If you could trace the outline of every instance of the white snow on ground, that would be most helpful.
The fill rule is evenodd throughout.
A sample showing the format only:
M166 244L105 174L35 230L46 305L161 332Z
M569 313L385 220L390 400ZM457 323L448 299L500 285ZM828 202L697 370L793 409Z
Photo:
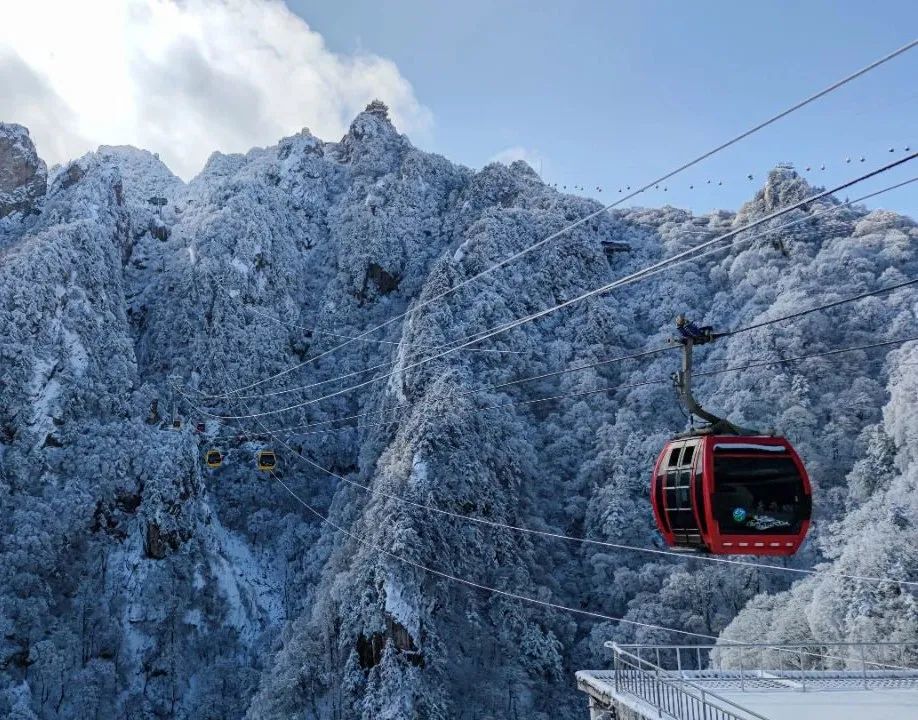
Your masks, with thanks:
M31 390L33 394L32 407L32 422L37 423L54 414L55 404L59 397L61 388L60 382L53 375L58 361L53 358L44 358L36 357L33 366L33 374L31 384Z
M243 261L237 257L233 257L231 261L231 265L241 274L244 276L248 276L249 270Z
M68 352L70 368L76 378L82 377L85 373L88 366L89 356L85 347L77 334L64 327L62 330L64 340L64 344Z
M53 413L53 404L59 396L60 392L60 383L55 379L51 379L46 382L35 399L33 405L34 413L33 417L36 422L41 418L49 416Z
M780 720L918 720L918 690L903 690L824 691L810 692L763 692L719 693L730 700L771 719Z
M156 642L142 630L142 625L151 615L144 603L143 585L148 567L142 560L142 541L138 535L112 552L110 563L114 571L107 576L108 585L107 592L114 594L120 585L128 601L123 604L120 620L123 636L123 642L121 648L121 660L125 667L128 678L128 686L122 689L124 696L142 686L142 657Z
M266 627L277 627L285 618L282 602L282 585L278 579L269 575L267 570L271 565L268 558L256 560L246 542L220 524L214 514L212 521L213 541L216 545L210 566L222 594L229 604L228 622L244 635L254 637Z
M412 463L412 467L411 480L413 484L422 484L426 482L428 478L429 472L428 463L417 453L413 456Z
M234 569L224 557L216 557L211 560L210 567L219 587L221 593L231 608L226 617L227 623L242 631L250 628L251 620L248 606L243 606L243 594L234 575Z
M386 612L407 628L413 637L418 637L419 633L417 612L412 605L405 597L402 588L389 576L384 582L385 604Z

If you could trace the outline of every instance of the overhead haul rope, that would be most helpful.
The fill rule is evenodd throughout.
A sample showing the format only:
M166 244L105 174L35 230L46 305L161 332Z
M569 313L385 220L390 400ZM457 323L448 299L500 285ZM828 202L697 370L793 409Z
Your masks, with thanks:
M635 546L567 535L509 524L447 510L376 489L323 467L292 447L257 420L263 431L275 441L281 444L309 465L339 480L370 493L442 515L491 527L590 545L678 558L684 560L696 560L816 576L834 577L866 582L897 584L912 587L918 587L918 581L804 569L710 556L687 556L683 553ZM918 335L839 349L830 350L789 358L757 361L740 366L733 366L695 373L696 376L711 376L725 373L745 371L757 367L788 364L821 357L833 356L849 352L862 351L918 340ZM500 404L478 409L478 412L515 405L524 405L571 397L581 397L619 390L651 385L669 384L671 379L656 379L544 398ZM205 410L195 407L200 412L208 414Z
M439 300L511 263L594 218L614 208L657 184L674 176L763 129L906 52L918 45L917 38L881 58L839 80L723 143L640 187L629 194L587 215L447 289L413 306L407 310L365 331L353 339L349 339L304 361L256 382L236 388L220 397L250 389L279 378L321 358L337 351L366 336Z
M737 241L733 245L709 250L696 257L684 259L663 269L668 270L739 244L744 244L795 225L815 219L823 215L833 213L848 206L902 187L918 181L918 176L910 179L804 217L789 222ZM644 351L629 355L603 359L592 363L503 382L498 384L466 391L452 397L458 398L486 391L491 391L522 383L566 374L654 354L673 349L672 344L658 348ZM798 317L803 315L894 290L910 285L914 281L907 281L825 305L747 327L724 332L721 336L729 336ZM385 410L364 412L343 417L309 423L304 423L273 429L275 433L298 429L306 429L363 417L393 413L410 405L404 404ZM339 377L290 390L300 390L341 379L350 375L339 376ZM238 396L238 399L255 399L262 396Z
M300 386L252 395L237 394L233 396L238 400L252 400L278 396L301 391L337 382L349 378L396 365L399 361L395 360L381 363L359 370L353 371L327 379ZM445 343L437 346L420 346L412 344L406 344L401 347L405 349L420 349L428 351L435 351L450 347L454 343ZM467 346L466 350L480 352L500 354L525 354L521 351L496 349L472 348ZM202 396L202 399L215 398L223 399L224 396ZM385 341L394 345L399 345L399 343L392 341Z
M359 543L376 551L423 572L491 594L552 609L579 615L585 617L615 622L619 624L674 633L689 637L713 640L727 647L736 643L709 634L692 632L651 623L643 622L551 602L512 591L504 590L473 581L453 574L438 570L387 550L376 543L350 532L333 521L329 517L313 507L271 470L270 475L277 482L298 502L323 523ZM913 672L915 668L868 661L869 665ZM807 656L847 662L847 658L806 651ZM792 652L778 648L765 648L777 651ZM282 442L292 452L296 452L288 445ZM302 459L313 464L301 455L296 453Z
M416 569L435 576L495 595L499 595L511 599L595 619L605 620L627 625L675 633L687 636L713 640L728 648L732 645L746 645L703 633L698 633L655 624L642 622L573 607L498 588L473 581L457 575L438 570L385 549L376 543L349 531L333 521L326 515L313 507L272 471L271 475L293 498L325 524L362 545ZM914 672L916 668L872 661L867 661L872 666ZM807 656L847 662L850 658L806 651ZM762 649L799 654L799 651L783 649L779 647L767 647Z
M398 561L430 574L493 594L558 610L575 613L583 616L651 629L668 631L702 639L718 641L716 636L669 628L659 625L632 620L567 606L488 586L448 573L432 568L387 550L379 545L347 530L336 523L329 517L312 506L297 493L272 470L269 475L279 484L299 503L323 523L361 544ZM282 443L292 452L294 451L286 443ZM224 368L224 379L228 379ZM312 463L305 458L300 456L305 461Z
M312 334L324 335L371 344L396 346L400 348L420 350L427 352L443 349L460 340L438 345L424 345L394 340L374 339L349 335L283 320L269 313L264 312L251 305L242 304L243 310L272 321L283 326L305 331ZM326 380L305 385L252 395L233 395L238 399L258 399L293 393L323 385L397 364L397 360L378 364L361 370L351 372ZM810 216L811 220L827 212L833 212L912 182L908 181L854 200L846 201L840 205L825 209ZM505 349L467 347L468 352L503 354L525 354L521 351ZM802 218L776 228L769 229L766 233L772 233L795 224L806 221L808 218ZM695 235L709 235L711 230L681 231L680 234ZM909 152L910 148L905 146L905 152ZM474 334L461 339L470 339ZM223 396L203 396L213 398Z
M831 171L833 165L840 165L851 164L854 158L863 163L867 161L867 156L881 154L879 146L875 145L871 151L863 154L859 153L838 161L812 161L806 165L802 165L802 173ZM701 189L706 185L716 187L728 186L731 181L740 178L730 175L725 175L720 178L708 178L704 180L697 180L687 186L688 190L694 190L697 184ZM910 152L911 146L907 144L898 148L894 146L885 146L885 153L894 153L898 151ZM570 189L587 193L593 191L583 185L573 184ZM879 108L875 105L852 116L856 116L870 113L874 115ZM792 163L780 163L777 167L795 170ZM560 186L558 182L543 180L545 184L557 189ZM752 173L748 173L743 178L748 182L754 181L756 176ZM654 190L670 191L667 186L661 187L655 186ZM603 192L604 187L596 185L595 190L599 192ZM682 190L687 188L673 186L674 191ZM567 190L569 185L561 184L561 189ZM607 185L609 192L613 192L612 185ZM915 94L908 100L918 98L918 94ZM630 186L626 186L623 190L630 191ZM622 193L623 189L619 186L618 193Z
M234 419L238 420L273 415L308 406L352 391L405 372L451 354L463 348L541 318L594 296L605 293L618 287L638 281L683 259L699 255L699 251L735 237L741 233L844 189L918 158L918 151L908 156L839 185L811 196L703 243L614 281L542 310L485 331L476 339L467 341L432 356L407 364L398 371L379 376L313 399L280 408L244 415L211 415L224 420Z
M527 405L566 399L583 397L610 391L633 388L656 384L671 384L671 379L666 380L651 380L555 395L531 399L506 402L473 409L473 413L502 408ZM908 338L868 345L829 351L793 358L762 361L741 367L729 367L718 371L700 372L692 373L696 376L705 376L771 365L798 362L818 357L829 356L846 352L870 349L881 346L905 342L916 338ZM333 433L358 429L354 426L306 432L283 432L284 429L273 429L273 433L282 434L288 438L292 437ZM386 427L392 426L393 418L383 422L363 425L359 428ZM449 398L454 399L463 394Z
M672 379L643 381L536 398L532 399L512 401L476 408L471 413L476 414L489 410L528 405L567 399L584 397L613 391L660 384L670 384ZM696 376L706 376L739 371L759 367L798 362L818 357L830 356L843 353L918 340L918 336L895 340L818 353L792 358L761 361L748 365L737 367L728 367L720 370L692 373ZM284 433L282 428L271 430L272 433L285 436L286 438L342 432L357 429L353 426L337 428L307 432ZM365 424L360 428L387 427L392 425L393 419L384 422ZM207 413L197 406L193 406L202 413ZM233 436L222 436L223 440ZM220 435L213 439L221 439Z
M304 330L311 333L325 335L367 343L397 346L403 346L403 342L390 340L379 340L347 335L327 330L321 330L315 327L306 326L282 320L268 313L263 312L250 305L243 305L243 309L284 326ZM522 354L521 351L498 349L486 349L478 348L473 351L501 354ZM411 343L404 346L415 349L424 350L435 350L443 348L447 344L437 345L420 345ZM259 396L270 396L281 393L263 393ZM245 396L233 395L238 399Z
M671 632L687 636L723 642L726 647L732 644L730 640L723 641L718 637L624 618L568 606L501 589L495 588L432 568L389 551L374 543L352 533L333 522L330 518L314 508L294 491L271 470L270 474L290 495L324 523L362 544L401 562L433 575L480 590L512 599L596 619L600 619L627 625ZM912 671L913 668L869 661L872 666ZM846 662L846 658L820 654L807 651L807 656L838 660ZM320 467L291 448L287 443L282 441L282 445L312 466ZM324 468L319 468L338 478L337 474ZM267 430L260 420L256 420L263 429ZM276 437L268 431L269 435L276 441ZM224 380L228 379L224 367ZM788 569L778 566L773 566L777 569ZM474 519L469 516L462 516L467 519ZM767 648L780 651L780 648Z

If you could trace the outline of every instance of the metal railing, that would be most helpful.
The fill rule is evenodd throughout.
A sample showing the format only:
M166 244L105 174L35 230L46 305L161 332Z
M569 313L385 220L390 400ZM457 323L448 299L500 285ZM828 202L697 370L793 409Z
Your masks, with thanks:
M657 718L677 718L681 720L768 720L763 716L754 712L683 677L677 676L613 643L611 643L614 654L614 681L616 693L631 695L653 709Z
M822 643L814 641L807 643L785 644L751 643L723 643L715 645L621 645L606 643L616 654L625 653L635 657L639 662L657 668L670 679L691 680L694 684L717 683L735 689L784 689L804 691L808 688L834 684L869 689L871 685L888 687L890 683L910 681L918 684L918 642L872 642Z

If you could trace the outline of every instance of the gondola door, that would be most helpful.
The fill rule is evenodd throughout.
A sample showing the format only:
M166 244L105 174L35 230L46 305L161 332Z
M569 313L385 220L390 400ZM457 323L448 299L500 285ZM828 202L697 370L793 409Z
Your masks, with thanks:
M697 438L671 443L668 455L664 460L665 466L660 468L663 494L663 509L675 546L696 549L703 549L705 544L699 524L699 514L703 513L703 508L696 509L693 501L696 496L696 483L702 483L700 442Z

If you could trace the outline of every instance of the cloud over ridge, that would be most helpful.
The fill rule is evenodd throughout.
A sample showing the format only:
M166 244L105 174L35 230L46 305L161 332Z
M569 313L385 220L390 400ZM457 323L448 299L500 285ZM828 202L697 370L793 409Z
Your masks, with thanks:
M0 94L0 119L28 126L41 154L51 163L66 161L102 144L128 144L156 151L172 170L187 179L198 172L212 151L239 152L271 143L306 126L322 139L337 139L368 101L377 97L388 103L393 120L402 132L424 136L432 124L430 112L416 99L412 87L392 61L370 54L340 55L328 49L321 35L277 0L101 0L91 3L59 3L52 0L30 0L4 10L4 23L0 24L0 78L16 80L14 92Z

